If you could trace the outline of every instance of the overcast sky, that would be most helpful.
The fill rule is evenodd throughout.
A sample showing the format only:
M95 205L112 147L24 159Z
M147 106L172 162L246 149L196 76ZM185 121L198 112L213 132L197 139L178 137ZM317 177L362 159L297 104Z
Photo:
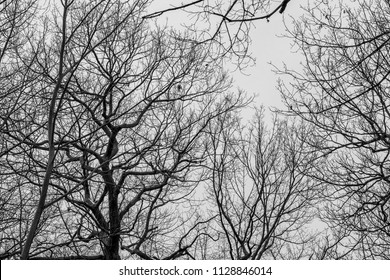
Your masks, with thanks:
M277 66L282 66L284 63L291 68L297 68L302 57L292 51L292 40L279 37L285 33L285 27L283 17L287 23L291 21L291 17L298 18L303 12L300 6L307 2L295 0L289 3L283 15L277 13L271 17L270 21L261 20L254 23L255 27L251 31L250 35L252 40L252 45L249 51L256 60L256 65L245 70L245 75L237 71L232 74L234 81L234 86L242 89L251 95L255 94L257 97L255 101L258 105L262 104L267 107L271 106L283 108L280 95L276 88L278 78L272 71L273 67L270 64L270 62ZM175 11L166 14L158 19L161 20L169 26L182 23L188 21L187 14ZM156 1L149 7L149 11L153 12L173 6L178 6L182 3L187 3L186 1L178 0L171 0L169 1Z
M256 59L256 66L247 70L249 77L236 72L235 76L236 84L250 93L254 93L258 94L256 101L258 104L262 104L266 106L271 106L282 107L282 104L279 92L276 90L277 80L278 77L272 71L273 67L269 63L271 62L277 66L282 66L283 62L291 68L297 68L303 57L298 54L293 52L292 45L292 40L285 38L281 38L280 35L285 34L285 26L283 22L283 16L287 23L291 21L291 17L297 18L303 13L300 7L302 1L295 0L290 2L285 12L282 17L278 12L270 20L270 22L260 21L256 23L256 29L251 30L251 37L253 41L251 52Z

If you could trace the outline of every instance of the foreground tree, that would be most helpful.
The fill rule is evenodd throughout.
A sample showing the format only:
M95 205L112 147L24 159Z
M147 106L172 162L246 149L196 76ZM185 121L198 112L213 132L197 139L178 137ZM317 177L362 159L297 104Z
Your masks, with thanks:
M117 259L121 248L142 258L175 258L185 253L186 240L174 242L175 238L191 237L189 231L196 229L196 219L182 226L183 236L171 233L173 228L179 228L180 212L174 212L169 202L188 197L196 185L197 177L193 174L202 159L202 149L200 143L204 129L213 118L240 105L241 96L232 97L228 103L222 96L228 94L229 81L219 65L219 59L211 60L206 45L194 43L183 35L150 26L143 20L144 2L126 4L119 2L84 2L64 1L62 7L54 10L56 21L51 22L31 42L30 48L34 57L21 57L22 62L31 60L30 70L40 78L25 90L31 93L20 107L20 112L29 112L19 116L27 126L16 129L17 122L8 117L5 135L18 146L8 152L6 164L18 179L13 184L18 191L32 194L28 203L20 203L21 209L38 204L34 215L21 222L25 227L32 221L26 240L22 254L22 258L96 258ZM15 232L16 227L9 227L6 232ZM172 245L164 245L167 238ZM50 135L46 141L43 135Z
M316 1L309 6L306 16L295 22L295 28L290 32L306 60L303 73L288 70L284 72L294 79L292 86L281 85L281 90L290 111L317 127L310 141L313 148L321 150L327 163L310 174L324 184L323 191L324 205L323 218L333 232L333 238L328 238L327 247L333 249L323 251L322 257L341 258L388 258L390 251L390 218L389 163L390 143L389 124L390 120L389 105L389 52L390 52L388 19L390 15L390 6L388 1L362 1L333 2Z
M247 64L250 23L259 19L267 19L282 7L282 1L273 8L268 0L257 4L234 1L225 5L214 4L210 6L201 0L177 7L150 12L146 9L152 1L89 1L65 0L41 2L29 1L0 1L0 18L3 25L0 33L2 74L0 82L3 86L1 114L1 193L1 258L20 257L24 259L113 259L132 257L148 259L194 257L191 249L200 236L209 236L204 231L209 219L202 219L195 210L198 205L192 197L198 184L204 179L202 167L206 158L205 136L209 137L208 126L220 116L237 109L246 103L241 93L232 94L230 81L221 67L224 60L234 57L241 68ZM181 10L199 16L198 21L181 32L154 24L153 20L167 12ZM219 19L214 30L191 28L197 23L216 23L212 18Z

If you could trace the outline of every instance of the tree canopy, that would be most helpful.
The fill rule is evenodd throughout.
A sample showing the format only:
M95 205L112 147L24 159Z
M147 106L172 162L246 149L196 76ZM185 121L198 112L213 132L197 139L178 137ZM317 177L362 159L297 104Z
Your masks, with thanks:
M356 259L388 259L390 247L389 105L389 2L377 0L342 1L314 1L301 8L303 15L286 24L287 35L303 58L301 68L277 68L281 79L278 88L286 105L265 116L267 109L253 102L253 97L237 87L225 65L235 65L238 72L248 66L255 58L249 52L253 28L260 21L268 21L277 15L288 13L292 1L203 1L160 3L149 0L64 0L60 1L0 0L0 259ZM254 113L250 118L243 118L242 111ZM175 17L173 26L164 19Z

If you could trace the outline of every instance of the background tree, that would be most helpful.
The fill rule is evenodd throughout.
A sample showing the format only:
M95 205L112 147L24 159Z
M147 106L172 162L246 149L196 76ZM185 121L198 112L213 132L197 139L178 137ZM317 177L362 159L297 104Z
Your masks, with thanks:
M219 119L219 123L211 128L210 153L211 166L210 183L210 197L213 201L212 205L217 219L214 226L220 239L218 258L245 259L284 258L291 259L308 258L310 251L305 245L313 238L310 229L309 224L313 218L313 205L315 198L316 182L305 174L312 169L316 153L308 153L307 147L304 140L308 137L309 129L305 126L293 124L274 116L272 123L267 127L264 118L264 110L260 109L251 123L246 127L241 126L237 117L231 114L225 115Z
M291 35L305 58L304 69L301 73L290 70L282 71L294 79L291 86L281 85L281 91L286 103L293 113L316 127L309 142L315 150L321 150L327 162L310 175L324 183L323 191L322 218L333 231L334 239L328 243L332 249L329 255L325 252L324 257L341 258L389 258L390 228L389 154L390 150L389 125L390 118L389 107L389 27L390 6L388 1L360 1L344 2L317 1L308 6L306 15L295 22Z
M14 139L6 137L8 131L12 131L15 135L20 130L26 129L28 125L25 119L27 114L23 109L23 105L28 98L28 89L35 81L35 77L31 72L29 65L29 61L21 61L20 57L25 55L25 48L32 34L29 31L28 27L33 21L33 15L36 10L36 1L25 1L23 0L11 1L4 0L0 2L0 136L0 217L0 258L9 258L21 252L21 241L25 236L27 229L25 221L31 208L31 194L23 192L20 187L21 185L21 180L13 171L21 167L8 164L13 161L13 155L18 154L15 150L21 144ZM6 166L12 167L8 170Z

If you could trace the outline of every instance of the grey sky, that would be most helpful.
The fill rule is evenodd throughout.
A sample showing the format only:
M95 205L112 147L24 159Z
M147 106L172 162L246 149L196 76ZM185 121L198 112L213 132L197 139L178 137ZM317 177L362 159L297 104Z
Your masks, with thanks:
M285 30L284 20L289 23L292 18L298 18L303 12L301 8L302 1L294 0L296 1L290 1L285 11L282 15L278 13L271 17L269 22L262 20L255 22L250 34L252 44L249 51L256 60L256 65L245 69L245 73L240 73L238 70L231 75L234 80L234 87L244 90L250 95L256 95L255 104L267 107L275 107L282 108L283 105L281 101L280 95L276 88L278 76L272 71L273 67L270 63L282 67L283 63L292 68L297 68L302 57L298 54L293 52L291 39L285 38L281 38L281 35L286 33ZM188 14L178 11L167 13L163 16L158 19L169 26L175 25L179 25L188 21ZM186 1L171 0L169 1L155 1L149 8L150 11L156 11L173 6L178 6Z
M302 12L299 1L291 1L283 15L277 14L271 18L269 22L263 21L256 22L256 28L252 30L250 35L252 39L253 43L250 51L256 59L256 65L246 71L249 75L248 76L238 73L234 75L237 84L249 93L255 93L258 95L256 99L256 104L262 104L266 106L272 106L281 107L282 104L279 93L276 89L277 81L277 77L273 71L273 67L270 62L279 67L284 63L288 66L293 68L298 67L302 57L298 54L293 52L292 45L292 40L287 38L283 38L279 35L286 34L283 19L287 22L291 21L291 17L298 17Z

